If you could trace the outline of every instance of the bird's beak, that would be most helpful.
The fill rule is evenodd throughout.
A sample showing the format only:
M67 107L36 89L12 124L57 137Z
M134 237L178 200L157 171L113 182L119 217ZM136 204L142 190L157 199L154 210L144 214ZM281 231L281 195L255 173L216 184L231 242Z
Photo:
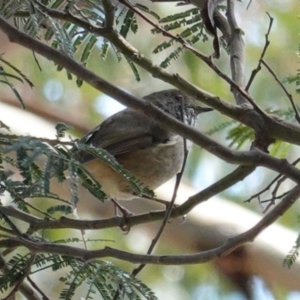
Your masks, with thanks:
M197 106L195 109L196 113L199 114L201 113L213 111L214 109L209 107L205 107Z

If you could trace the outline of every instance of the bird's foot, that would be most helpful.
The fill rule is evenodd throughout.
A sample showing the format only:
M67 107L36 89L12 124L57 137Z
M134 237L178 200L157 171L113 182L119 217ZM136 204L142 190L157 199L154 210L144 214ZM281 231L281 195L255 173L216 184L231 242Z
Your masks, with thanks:
M120 229L126 233L126 234L129 233L130 229L130 226L128 225L127 218L134 215L133 213L121 205L120 204L116 199L112 198L111 201L114 203L115 207L115 215L118 216L119 216L119 211L120 211L122 215L120 216L121 218L120 224L119 225Z

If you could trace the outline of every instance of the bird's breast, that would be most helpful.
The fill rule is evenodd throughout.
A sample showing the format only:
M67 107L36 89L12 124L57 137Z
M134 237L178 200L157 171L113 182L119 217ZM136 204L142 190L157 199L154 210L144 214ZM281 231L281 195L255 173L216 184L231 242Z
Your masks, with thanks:
M183 145L183 141L182 137L174 136L166 143L161 143L152 147L121 155L117 157L118 161L136 177L153 190L177 174L181 169L184 156Z
M181 170L184 156L183 138L178 136L174 136L165 143L161 143L148 148L143 149L122 154L116 156L117 161L129 171L133 175L151 189L155 189L173 177ZM107 165L100 161L96 160L92 160L84 164L85 166L98 181L102 186L103 190L108 196L122 200L129 200L134 198L133 191L130 185L126 180Z

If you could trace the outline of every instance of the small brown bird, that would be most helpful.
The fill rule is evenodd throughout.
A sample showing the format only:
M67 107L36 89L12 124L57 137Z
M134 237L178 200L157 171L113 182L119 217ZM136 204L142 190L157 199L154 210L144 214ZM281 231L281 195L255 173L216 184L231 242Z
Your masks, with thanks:
M173 177L181 170L184 157L184 145L182 137L166 129L154 120L141 113L130 108L126 108L120 112L115 114L107 119L94 129L83 137L79 142L84 143L105 149L122 165L138 179L151 189L155 189ZM153 93L144 97L143 99L150 101L160 109L181 121L183 114L184 123L194 126L198 113L211 111L211 108L204 108L197 105L197 101L193 98L176 89L172 89ZM124 178L103 162L86 152L80 152L80 160L88 171L98 180L108 197L120 200L132 200L135 196L132 187Z

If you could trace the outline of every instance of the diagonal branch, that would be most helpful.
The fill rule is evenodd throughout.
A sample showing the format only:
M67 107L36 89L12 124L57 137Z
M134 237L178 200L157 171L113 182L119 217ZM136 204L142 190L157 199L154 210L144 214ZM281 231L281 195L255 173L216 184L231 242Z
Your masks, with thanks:
M253 110L247 106L242 108L237 107L221 100L186 81L177 74L170 74L149 60L123 38L116 30L96 27L74 16L67 13L45 8L45 12L54 18L73 23L96 35L104 37L117 47L121 53L146 70L154 76L174 86L192 96L207 105L211 106L229 117L239 121L246 125L251 127L258 132L262 132L267 131L270 137L293 143L300 143L300 128L291 123L284 121L266 114L258 107L250 96L225 74L219 70L213 62L211 58L205 56L185 43L185 47L204 60L213 70L246 98L257 111ZM35 40L27 35L20 32L15 28L7 23L2 17L0 21L2 29L12 40L17 39L17 43L40 54L64 67L80 78L83 78L83 69L80 65L73 61L73 72L70 68L70 62L65 62L61 55L53 54L59 52ZM115 87L111 85L108 90L103 87L104 81L97 76L93 79L94 83L85 78L85 81L89 83L97 89L99 89L113 97L125 105L137 109L116 94L112 95L111 93Z
M61 12L57 10L49 8L41 4L39 4L43 9L43 11L52 17L55 18L73 23L96 35L104 37L114 45L127 57L153 74L153 77L158 71L164 77L169 74L159 67L154 65L139 53L137 49L133 48L118 32L109 27L102 28L93 26L93 25L75 16L69 12ZM214 62L212 57L204 55L189 44L180 36L176 36L165 30L160 26L153 22L147 17L127 1L125 0L119 0L119 2L123 4L140 16L144 20L158 30L164 35L174 40L182 45L186 49L190 51L208 65L213 71L230 85L232 89L234 89L249 101L259 114L265 115L264 111L258 106L248 93L243 90L238 84L218 68ZM170 79L162 79L178 87L174 81L174 77L166 76ZM110 15L112 10L107 10ZM176 76L180 79L179 75ZM183 90L185 88L179 88ZM205 104L212 105L207 103Z
M243 180L255 170L255 167L249 166L240 166L232 172L216 182L207 188L196 194L192 196L175 210L180 210L183 215L188 213L193 208L203 202L220 193L238 182Z
M245 84L245 69L244 46L244 42L242 36L242 32L238 25L235 17L234 8L234 0L227 0L227 16L230 28L231 28L231 33L229 49L230 49L230 62L231 66L232 80L241 88L243 88ZM239 90L232 86L232 91L234 95L237 104L240 105L247 103L248 98ZM254 100L251 104L253 105Z
M27 262L25 267L22 271L22 275L21 275L13 289L9 294L4 300L7 300L12 299L17 291L20 290L21 287L24 283L24 281L30 272L31 270L32 264L33 264L36 257L36 254L31 254L30 257Z
M261 69L261 64L264 57L266 53L267 49L270 44L269 37L273 23L273 19L274 20L270 15L271 14L267 13L268 16L270 21L269 22L269 26L267 32L265 36L265 44L262 52L257 66L252 72L249 80L246 86L245 90L248 91L251 85L255 78L255 77Z
M11 237L0 241L0 247L16 247L23 246L34 252L50 253L79 258L85 261L89 261L95 259L110 257L133 263L146 264L173 265L178 265L202 263L212 260L218 257L227 255L235 249L247 242L251 242L266 228L274 222L293 205L300 195L300 187L296 185L280 203L259 222L249 230L228 240L218 247L213 249L193 254L185 255L147 255L135 254L120 250L108 247L98 250L88 250L65 245L61 245L44 242L39 242L31 239L26 236L22 237Z
M172 34L151 20L128 2L127 0L119 0L119 2L123 4L133 11L149 24L161 32L165 36L179 43L186 49L190 51L204 62L219 76L228 83L231 87L237 94L239 98L244 97L242 101L237 101L238 105L245 103L246 98L256 110L260 114L264 115L265 113L255 102L248 93L241 88L244 86L244 66L243 68L244 60L244 51L240 44L243 43L241 36L240 29L234 27L232 40L231 45L231 60L233 80L230 79L225 73L221 71L215 63L212 56L207 56L203 54L198 50L193 47L180 36L176 36ZM110 40L109 35L106 39Z
M263 166L276 171L280 172L296 182L300 181L300 171L286 161L275 158L255 148L250 151L242 152L235 151L223 146L215 141L196 130L171 117L150 103L144 100L133 96L93 73L66 55L40 42L21 32L12 26L2 17L0 17L0 28L9 36L10 40L36 52L62 66L72 73L81 78L92 86L118 100L125 105L137 110L151 117L170 130L190 140L213 154L229 163L253 166ZM300 127L288 122L265 115L262 123L255 125L260 127L263 132L267 129L268 137L278 138L300 145ZM249 117L245 117L246 112L250 110L226 104L219 99L208 94L203 94L201 90L185 82L183 90L205 102L211 101L211 106L225 109L229 115L237 119L248 120L253 127L253 120L262 121L261 116L259 120L254 118L249 121Z
M290 94L282 83L277 76L270 66L267 63L263 58L261 61L261 62L266 68L274 78L279 85L282 89L288 98L290 102L295 113L295 118L300 124L300 116L298 110L296 106L293 98L291 94Z
M41 299L30 286L26 283L22 282L19 287L18 286L20 292L29 300L41 300ZM0 252L0 268L3 272L4 274L8 272L9 272L9 268L2 254Z

